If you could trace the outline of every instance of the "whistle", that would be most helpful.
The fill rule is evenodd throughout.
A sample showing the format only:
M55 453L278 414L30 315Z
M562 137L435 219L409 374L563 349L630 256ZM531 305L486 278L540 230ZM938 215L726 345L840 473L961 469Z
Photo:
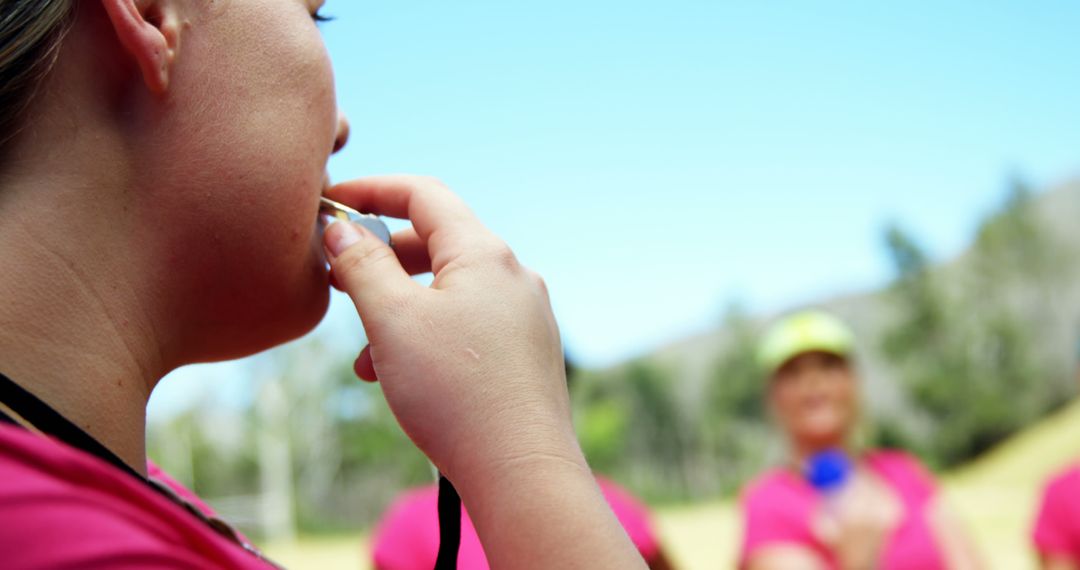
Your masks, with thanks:
M364 214L350 207L324 197L320 197L320 214L332 217L336 219L361 225L386 244L392 246L391 234L387 225L377 216L370 214Z

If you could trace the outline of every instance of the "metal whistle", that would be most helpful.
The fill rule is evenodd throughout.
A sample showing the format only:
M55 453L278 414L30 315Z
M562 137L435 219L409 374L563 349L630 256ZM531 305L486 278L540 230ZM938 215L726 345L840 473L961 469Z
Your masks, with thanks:
M386 224L377 216L370 214L364 214L350 207L324 197L320 197L320 215L327 215L343 221L352 222L363 226L386 244L392 246L391 234Z

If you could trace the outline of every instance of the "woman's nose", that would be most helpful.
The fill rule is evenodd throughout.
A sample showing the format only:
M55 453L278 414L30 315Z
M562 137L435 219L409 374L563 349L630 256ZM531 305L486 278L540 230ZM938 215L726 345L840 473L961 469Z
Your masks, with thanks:
M333 153L336 153L342 149L346 144L348 140L350 131L350 126L345 114L339 111L338 116L336 135L333 151Z

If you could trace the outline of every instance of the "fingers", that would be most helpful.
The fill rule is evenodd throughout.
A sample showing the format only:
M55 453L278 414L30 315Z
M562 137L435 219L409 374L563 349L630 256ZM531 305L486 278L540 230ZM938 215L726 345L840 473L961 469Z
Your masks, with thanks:
M354 363L354 370L358 377L369 382L376 382L378 379L374 367L370 352L370 345L367 345L362 351Z
M432 272L432 265L426 243L419 236L414 229L410 228L393 233L392 241L394 246L394 251L401 265L408 274L415 275Z
M432 272L431 262L426 245L412 228L403 230L394 233L392 239L394 245L393 250L404 270L410 275L418 275ZM337 290L344 290L337 280L334 272L331 268L330 275L330 284Z
M411 280L390 247L366 230L355 224L337 220L325 229L324 242L333 272L335 281L352 299L363 321L378 320L381 310L389 304L388 299L397 298L404 292L420 286Z
M436 180L424 177L399 175L365 178L336 185L327 191L327 197L342 202L362 211L410 220L419 239L426 244L432 268L436 273L451 260L467 252L478 250L497 243L497 239L483 226L463 201Z

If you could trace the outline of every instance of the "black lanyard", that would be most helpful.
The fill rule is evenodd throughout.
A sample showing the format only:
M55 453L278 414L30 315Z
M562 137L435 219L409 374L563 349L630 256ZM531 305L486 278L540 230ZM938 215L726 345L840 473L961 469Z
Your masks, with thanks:
M163 482L151 477L144 477L124 462L110 450L31 393L0 373L0 422L11 424L45 436L50 436L70 446L101 459L138 480L183 508L219 534L270 565L279 568L279 566L265 557L253 546L243 540L235 529L218 517L210 517L195 505L183 498L173 489Z
M456 570L461 536L461 503L459 495L450 481L440 473L439 477L438 500L438 512L440 541L435 570Z

